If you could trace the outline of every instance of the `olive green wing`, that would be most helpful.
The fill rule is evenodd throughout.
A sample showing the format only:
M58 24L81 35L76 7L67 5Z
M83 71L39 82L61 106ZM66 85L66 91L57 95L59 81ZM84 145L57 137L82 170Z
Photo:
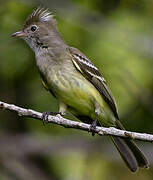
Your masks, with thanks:
M113 112L116 118L119 119L119 118L115 101L108 87L104 78L99 71L97 67L96 68L92 62L82 53L77 49L75 48L70 47L69 50L70 53L72 57L72 61L77 70L89 81L90 81L99 92L102 96L107 104L109 105Z

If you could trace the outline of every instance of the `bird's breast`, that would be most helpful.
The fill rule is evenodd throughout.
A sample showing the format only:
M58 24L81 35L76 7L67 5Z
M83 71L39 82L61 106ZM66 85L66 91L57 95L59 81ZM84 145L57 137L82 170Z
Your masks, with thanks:
M74 64L68 63L64 63L63 65L59 64L57 64L57 62L46 61L43 63L38 64L38 61L37 63L39 70L45 79L45 83L46 82L49 89L54 93L57 98L69 107L74 110L75 113L80 115L84 115L93 118L95 115L95 102L98 104L103 115L106 116L111 112L109 108L104 100L98 91L81 73L77 71L73 65ZM108 112L105 111L107 108Z

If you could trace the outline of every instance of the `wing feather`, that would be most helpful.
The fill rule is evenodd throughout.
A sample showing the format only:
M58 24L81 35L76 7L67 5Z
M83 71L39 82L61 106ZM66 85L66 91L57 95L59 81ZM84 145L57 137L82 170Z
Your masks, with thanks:
M92 83L99 92L110 107L112 110L116 118L119 119L119 118L115 101L108 87L104 78L99 71L97 67L96 68L92 62L82 53L77 49L75 48L69 48L70 54L71 52L72 60L72 61L74 65L79 72L83 74L84 77Z

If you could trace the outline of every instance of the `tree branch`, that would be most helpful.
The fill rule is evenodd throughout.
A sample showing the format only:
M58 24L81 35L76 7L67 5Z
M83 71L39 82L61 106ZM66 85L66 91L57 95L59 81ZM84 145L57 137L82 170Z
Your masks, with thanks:
M122 130L117 129L113 127L108 128L102 127L96 127L95 131L93 131L99 135L110 135L122 137L127 138L135 139L144 141L153 142L153 135L151 134L141 133L133 132ZM61 115L51 116L51 114L48 118L48 123L52 123L60 125L65 127L70 128L78 129L90 132L90 126L91 125L80 122L69 120L65 118L64 119ZM24 116L40 120L42 121L42 113L29 109L22 108L14 105L12 104L8 104L1 101L0 102L0 109L4 109L16 112L20 116Z

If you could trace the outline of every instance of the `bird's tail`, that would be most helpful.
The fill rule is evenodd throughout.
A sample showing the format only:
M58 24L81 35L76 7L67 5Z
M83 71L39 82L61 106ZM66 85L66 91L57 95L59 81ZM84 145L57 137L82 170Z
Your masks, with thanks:
M132 172L134 172L139 168L137 167L145 168L149 168L149 164L146 157L145 156L142 152L132 140L118 137L114 136L112 136L113 143L114 143L122 158ZM117 127L121 129L124 129L120 122L117 121Z

